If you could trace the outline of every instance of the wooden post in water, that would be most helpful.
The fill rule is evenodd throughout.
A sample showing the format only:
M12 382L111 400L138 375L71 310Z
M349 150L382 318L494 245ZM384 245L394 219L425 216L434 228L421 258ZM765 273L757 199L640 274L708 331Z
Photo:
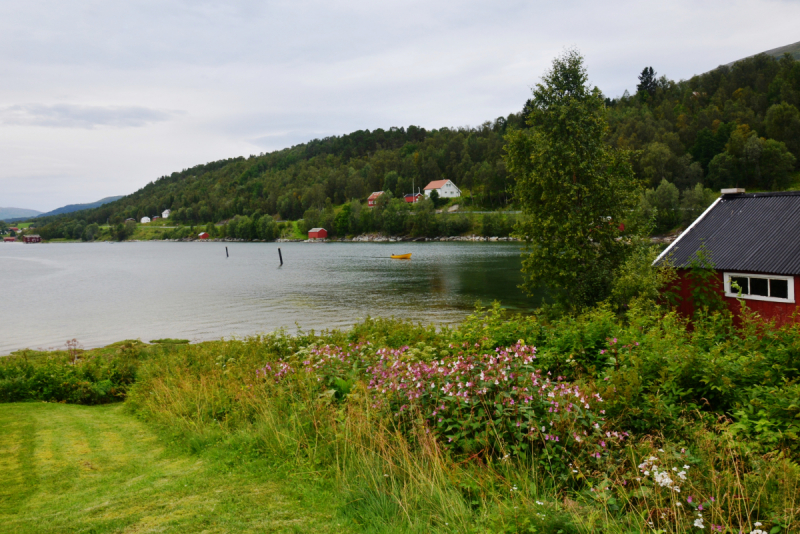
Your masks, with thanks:
M229 256L228 252L228 248L227 246L225 247L226 253L226 258L230 257Z
M279 246L278 250L280 262L281 267L283 264L282 255L280 247Z

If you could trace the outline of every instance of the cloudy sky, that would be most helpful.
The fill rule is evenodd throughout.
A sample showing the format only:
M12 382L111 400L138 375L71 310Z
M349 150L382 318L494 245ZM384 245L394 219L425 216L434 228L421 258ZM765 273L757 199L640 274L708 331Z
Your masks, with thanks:
M214 2L169 0L84 1L27 0L0 2L0 206L47 210L134 191L162 175L208 161L275 150L314 138L368 129L415 124L428 128L473 125L519 110L550 61L566 47L575 46L585 55L591 81L611 97L635 87L640 69L648 65L673 79L686 78L748 55L800 40L800 4L797 0L615 1L564 0L560 1L280 0Z

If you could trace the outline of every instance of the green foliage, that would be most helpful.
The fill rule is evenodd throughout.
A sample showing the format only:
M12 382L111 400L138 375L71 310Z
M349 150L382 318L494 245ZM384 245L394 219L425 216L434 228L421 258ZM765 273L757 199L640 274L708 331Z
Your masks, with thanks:
M656 303L665 297L665 289L676 279L676 273L669 263L662 263L654 268L653 264L659 253L658 249L648 244L636 242L632 251L617 271L611 294L612 301L620 308L626 307L637 298Z
M525 215L518 228L518 234L526 239L526 251L522 257L526 291L544 285L553 288L564 302L574 306L590 305L606 297L610 288L611 274L623 258L625 245L616 239L620 234L620 225L635 204L637 188L626 152L609 148L603 141L607 126L600 91L587 87L587 76L581 55L571 50L557 60L534 91L532 102L533 110L527 118L531 129L515 130L507 134L506 159L509 171L517 180L516 194Z
M514 315L498 306L478 310L458 327L442 329L389 319L367 319L347 331L268 335L239 340L175 346L171 342L152 347L124 344L104 349L103 355L71 349L77 364L51 356L17 355L0 361L2 391L9 392L9 376L36 377L50 387L73 382L73 374L89 368L111 369L127 349L136 368L136 384L126 383L127 405L141 417L165 428L172 440L198 452L217 451L232 473L248 458L291 472L309 473L336 486L343 513L374 531L463 532L646 532L648 518L679 533L702 512L707 522L743 531L756 520L794 532L800 525L792 504L800 474L797 469L797 381L800 376L800 337L797 326L771 327L747 312L738 327L713 312L688 329L686 320L657 305L651 287L660 283L652 272L649 283L618 298L631 300L622 315L603 305L576 316ZM545 439L527 441L533 421L544 436L586 436L581 444ZM644 246L621 272L642 272L651 252ZM87 393L50 398L72 402L105 402L115 399ZM458 393L483 380L486 398L468 402ZM654 466L670 474L670 488L662 487L652 478ZM588 407L549 412L576 402L585 393ZM27 387L31 400L42 398L43 388ZM101 372L88 381L98 385ZM536 378L536 388L524 383ZM661 510L675 511L661 518Z
M73 340L65 352L39 353L31 351L21 351L0 359L0 402L41 401L53 401L80 404L99 404L123 400L129 388L134 381L140 353L140 345L136 342L122 342L97 351L82 351Z
M727 309L721 290L721 284L711 256L703 244L692 258L687 276L691 295L692 304L695 315L717 312Z

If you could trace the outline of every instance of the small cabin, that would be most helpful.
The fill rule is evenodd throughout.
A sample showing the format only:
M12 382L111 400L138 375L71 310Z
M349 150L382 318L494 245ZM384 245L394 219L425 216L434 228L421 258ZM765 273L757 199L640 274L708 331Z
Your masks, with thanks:
M146 217L142 217L140 221L142 223L150 223L151 221L151 219L150 218L145 216Z
M684 231L654 262L670 262L678 271L677 287L671 288L682 297L678 310L685 315L693 314L691 295L691 281L687 275L699 254L705 254L713 267L716 288L735 317L740 313L739 298L764 319L773 320L780 325L800 320L800 314L794 315L798 307L795 289L800 281L800 208L800 191L761 193L746 193L744 189L723 189L719 198Z
M328 237L328 232L323 228L312 228L308 233L309 239L324 239Z
M408 203L414 203L419 202L420 198L421 199L422 195L421 193L417 193L415 194L408 194L404 196L405 202Z
M449 179L447 180L439 180L430 182L424 189L425 195L429 197L431 193L436 190L440 198L455 198L461 196L461 190Z
M14 232L18 232L19 231L18 227L9 227L9 230Z
M128 218L123 222L135 222L135 219L133 218Z
M3 238L4 243L7 242L15 242L16 240L16 238L14 237L9 237L7 236Z
M33 234L35 235L27 235L23 236L23 242L26 243L40 243L42 242L42 238L38 235Z
M383 190L382 191L374 192L369 196L367 200L368 206L369 207L371 208L376 206L377 202L377 200L380 196L384 194Z
M164 219L168 219L171 212L171 210L169 209L167 209L163 211L161 217Z
M207 239L211 236L206 232L202 232L198 234L198 238L201 239Z

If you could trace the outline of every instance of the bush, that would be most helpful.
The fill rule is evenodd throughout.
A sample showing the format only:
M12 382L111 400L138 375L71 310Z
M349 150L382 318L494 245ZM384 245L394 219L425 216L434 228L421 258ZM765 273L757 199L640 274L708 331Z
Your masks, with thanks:
M101 351L84 351L72 346L69 350L52 353L39 353L31 351L21 351L0 359L0 402L41 401L51 401L81 404L99 404L121 401L134 381L141 348L140 342L122 342L107 347Z

